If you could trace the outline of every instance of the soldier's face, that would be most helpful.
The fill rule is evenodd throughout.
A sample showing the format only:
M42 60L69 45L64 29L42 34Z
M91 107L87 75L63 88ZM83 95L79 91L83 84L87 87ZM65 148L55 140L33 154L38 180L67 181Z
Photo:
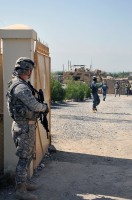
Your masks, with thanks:
M26 76L27 74L29 80L30 76L31 78L32 70L27 70Z

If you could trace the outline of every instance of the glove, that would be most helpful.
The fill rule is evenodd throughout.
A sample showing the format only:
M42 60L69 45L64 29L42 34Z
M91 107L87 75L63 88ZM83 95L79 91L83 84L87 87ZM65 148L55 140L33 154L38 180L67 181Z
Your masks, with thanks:
M44 113L47 114L48 114L49 111L48 104L46 103L43 104L46 106L46 109Z

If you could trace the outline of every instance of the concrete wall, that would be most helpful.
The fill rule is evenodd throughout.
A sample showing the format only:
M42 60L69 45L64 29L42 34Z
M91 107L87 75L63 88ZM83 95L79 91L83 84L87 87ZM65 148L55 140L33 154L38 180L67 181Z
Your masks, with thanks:
M4 124L3 119L3 75L2 60L1 45L1 38L0 40L0 170L2 170L4 166L4 137L3 122Z
M19 29L22 29L18 31L18 26L12 26L10 27L6 27L2 29L0 29L0 38L2 38L3 48L3 58L2 56L3 64L2 62L3 68L3 88L4 94L3 92L4 100L3 98L4 106L4 171L14 171L16 166L17 158L15 155L15 148L11 135L11 128L12 120L9 116L7 109L6 100L7 84L11 78L12 73L14 68L15 62L18 58L24 56L28 57L32 59L34 58L34 40L36 39L37 35L35 35L35 31L31 29L24 26L20 26Z

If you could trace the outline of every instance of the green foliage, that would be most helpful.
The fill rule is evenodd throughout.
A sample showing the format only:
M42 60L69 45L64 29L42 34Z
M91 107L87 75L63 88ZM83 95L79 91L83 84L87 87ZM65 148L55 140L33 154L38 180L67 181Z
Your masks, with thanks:
M129 76L129 72L120 72L116 73L108 73L106 74L115 78L125 78Z
M51 99L53 102L58 101L63 101L64 100L65 92L65 91L62 87L61 83L57 80L55 79L53 75L51 75L51 80L50 85L51 83L50 87L51 85Z
M84 91L84 97L87 98L91 97L91 90L88 84L84 83L82 84L82 88Z
M63 75L63 71L57 71L53 73L56 75Z
M78 81L75 81L71 78L70 77L67 81L66 87L64 89L61 83L57 80L56 81L55 74L52 74L51 77L51 101L55 102L56 101L63 101L64 99L68 100L75 99L79 101L83 101L84 98L87 98L91 96L90 93L90 87L86 83Z
M85 98L86 98L90 97L90 89L86 83L84 83L77 81L70 80L67 85L65 92L65 99L75 99L81 101Z

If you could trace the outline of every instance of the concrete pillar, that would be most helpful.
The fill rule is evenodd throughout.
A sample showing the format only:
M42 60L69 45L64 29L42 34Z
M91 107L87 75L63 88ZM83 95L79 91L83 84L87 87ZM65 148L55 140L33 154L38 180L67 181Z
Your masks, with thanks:
M35 43L37 37L37 33L31 28L25 25L17 24L6 27L0 29L0 38L2 39L3 57L3 81L4 101L4 171L14 171L16 166L17 158L15 155L15 148L11 135L11 125L12 121L10 117L9 116L7 109L6 101L7 83L10 81L12 73L14 69L14 65L16 60L20 57L28 57L32 59L34 59L34 55Z

